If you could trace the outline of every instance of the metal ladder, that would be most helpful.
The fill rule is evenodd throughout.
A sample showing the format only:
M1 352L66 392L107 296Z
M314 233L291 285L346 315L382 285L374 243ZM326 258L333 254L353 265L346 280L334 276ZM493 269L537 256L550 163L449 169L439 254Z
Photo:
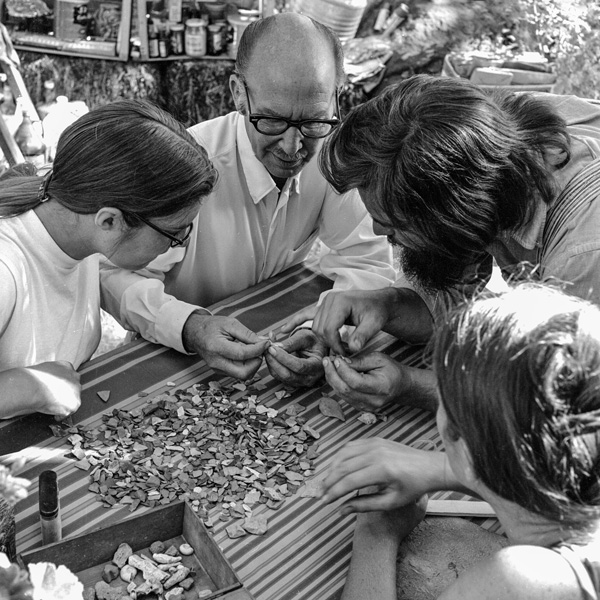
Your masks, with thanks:
M19 57L14 49L7 29L4 24L0 23L0 68L6 74L9 86L15 99L21 98L24 110L25 108L33 121L39 121L39 116L27 90L22 76L19 69L20 63ZM22 153L10 132L4 118L0 118L0 148L10 167L25 161Z

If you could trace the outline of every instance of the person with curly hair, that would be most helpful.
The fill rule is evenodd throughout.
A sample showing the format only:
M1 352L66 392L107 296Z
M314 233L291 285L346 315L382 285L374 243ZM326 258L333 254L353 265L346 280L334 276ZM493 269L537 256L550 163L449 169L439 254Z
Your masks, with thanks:
M351 566L342 600L396 599L396 553L400 542L425 515L426 494L441 490L466 491L487 501L493 507L510 544L462 573L439 597L448 600L537 600L598 600L600 593L600 308L588 302L541 284L523 283L497 295L482 294L453 310L435 332L433 365L439 391L437 423L446 452L422 451L377 437L349 443L337 454L323 484L324 502L333 502L364 487L377 486L361 496L353 495L340 506L344 514L358 513Z
M321 166L327 179L339 193L356 187L374 221L375 232L386 235L399 250L402 274L393 287L372 291L349 291L326 297L318 309L313 324L313 331L339 355L359 352L372 335L382 328L407 342L428 342L443 310L489 282L495 260L507 280L525 275L562 282L569 293L600 305L600 105L574 97L500 91L491 94L466 80L419 75L385 89L381 95L353 109L327 141L321 156ZM340 395L359 408L378 411L389 404L400 403L435 409L435 385L430 371L407 367L380 353L367 353L347 360L325 358L327 380ZM357 326L343 347L339 331L344 323ZM289 327L309 316L302 313Z

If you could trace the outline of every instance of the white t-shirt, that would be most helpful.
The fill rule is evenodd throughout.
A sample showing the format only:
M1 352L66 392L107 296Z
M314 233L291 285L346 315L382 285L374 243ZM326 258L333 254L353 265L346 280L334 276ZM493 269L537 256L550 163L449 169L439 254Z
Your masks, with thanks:
M16 217L0 218L0 371L16 367L30 366L48 361L67 360L77 368L91 356L99 344L101 334L98 255L93 255L81 261L73 259L63 252L48 233L35 212L32 210Z

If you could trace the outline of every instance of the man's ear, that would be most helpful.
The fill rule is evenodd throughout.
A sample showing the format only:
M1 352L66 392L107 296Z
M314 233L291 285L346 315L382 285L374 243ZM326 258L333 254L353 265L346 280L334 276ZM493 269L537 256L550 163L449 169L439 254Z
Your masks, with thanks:
M94 221L95 225L106 232L119 232L123 230L125 226L122 213L119 209L110 207L103 207L95 214Z
M236 109L240 114L245 115L246 113L246 109L245 90L243 85L239 77L236 73L230 75L229 81L229 85L230 89Z

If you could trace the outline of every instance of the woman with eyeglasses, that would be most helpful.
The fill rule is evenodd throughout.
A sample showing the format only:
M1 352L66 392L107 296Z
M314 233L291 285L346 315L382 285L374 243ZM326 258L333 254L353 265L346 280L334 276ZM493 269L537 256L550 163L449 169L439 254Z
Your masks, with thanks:
M0 419L36 412L64 417L78 409L80 402L79 377L75 370L93 354L101 338L100 309L99 256L103 256L122 269L141 269L170 247L186 245L202 199L211 192L218 176L203 147L170 115L147 102L119 101L90 111L66 129L60 137L52 169L41 179L30 165L20 165L4 174L0 182L0 387Z

